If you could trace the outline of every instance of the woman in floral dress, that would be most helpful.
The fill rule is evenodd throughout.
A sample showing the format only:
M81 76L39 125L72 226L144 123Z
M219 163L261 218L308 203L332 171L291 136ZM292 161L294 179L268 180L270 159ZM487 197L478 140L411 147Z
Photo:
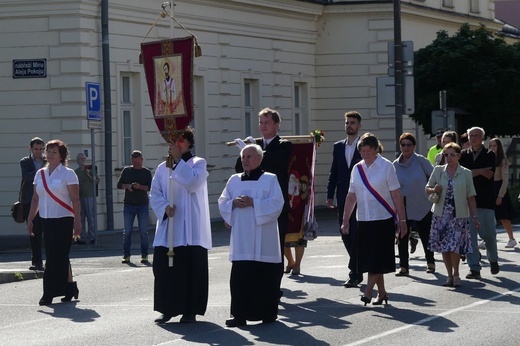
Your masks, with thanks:
M476 192L473 184L473 180L471 171L459 165L461 148L457 143L447 143L443 150L443 154L446 161L445 165L435 166L425 189L428 194L437 193L439 197L438 202L434 203L432 207L433 214L429 242L429 250L442 253L443 261L447 269L448 277L443 286L454 287L460 287L459 265L461 255L472 252L469 227L470 215L476 228L480 226L477 217L477 211L475 198Z

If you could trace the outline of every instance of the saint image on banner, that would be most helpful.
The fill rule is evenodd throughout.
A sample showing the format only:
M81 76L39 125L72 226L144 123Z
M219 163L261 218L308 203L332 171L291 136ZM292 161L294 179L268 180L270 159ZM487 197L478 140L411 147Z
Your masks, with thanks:
M154 57L154 70L156 89L156 99L155 115L156 117L176 115L185 115L185 108L182 90L183 83L181 70L182 64L182 59L181 55L175 55L171 56Z

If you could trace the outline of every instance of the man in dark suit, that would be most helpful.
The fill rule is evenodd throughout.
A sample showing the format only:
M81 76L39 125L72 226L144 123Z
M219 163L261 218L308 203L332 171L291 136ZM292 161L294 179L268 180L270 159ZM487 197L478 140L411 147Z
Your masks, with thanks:
M44 143L42 139L37 136L30 141L30 148L31 154L21 159L20 164L22 176L22 199L24 215L24 220L27 221L34 189L33 181L37 171L44 166L46 162L43 156L44 148ZM33 232L34 236L30 236L30 242L32 254L32 264L29 270L43 270L42 249L42 231L40 223L39 213L38 212L33 222Z
M361 126L361 115L355 111L350 111L344 114L345 120L345 130L347 134L347 138L335 143L333 149L333 161L331 166L327 188L327 199L326 203L329 208L334 208L333 198L336 193L339 227L343 221L343 213L345 204L345 200L349 187L351 173L353 166L361 160L361 157L357 147L359 137L358 133ZM354 211L350 219L350 230L349 234L340 234L345 247L351 259L356 255L354 247L354 241L357 230L357 222ZM363 281L363 274L351 269L348 280L344 284L345 287L356 287Z
M285 235L288 225L288 218L290 209L288 195L289 174L288 173L290 156L292 151L292 146L291 142L284 140L277 134L281 123L281 118L278 112L269 108L265 108L259 112L259 129L263 138L255 142L264 149L264 155L260 167L265 171L276 175L282 191L284 199L284 207L278 219L279 234L280 240L282 260L280 267L280 283L283 275L283 271ZM243 172L240 156L236 161L235 169L237 173Z

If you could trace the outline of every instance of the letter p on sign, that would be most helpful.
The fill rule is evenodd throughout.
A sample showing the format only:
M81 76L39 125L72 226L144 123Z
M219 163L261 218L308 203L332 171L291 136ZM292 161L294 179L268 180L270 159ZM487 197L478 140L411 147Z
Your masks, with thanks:
M100 84L98 83L86 82L86 96L87 116L87 120L101 121L102 120L100 92Z

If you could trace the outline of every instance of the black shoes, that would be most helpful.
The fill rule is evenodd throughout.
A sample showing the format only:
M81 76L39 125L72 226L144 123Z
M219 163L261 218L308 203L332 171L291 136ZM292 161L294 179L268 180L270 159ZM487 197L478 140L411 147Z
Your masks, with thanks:
M226 326L229 327L236 327L248 325L245 319L237 318L233 318L225 321Z
M490 262L491 270L491 274L495 275L499 273L500 271L499 265L498 262Z
M29 267L29 270L40 271L44 271L44 269L43 265L33 265Z
M358 286L362 281L362 279L350 279L344 283L343 286L346 288L351 288L358 287Z
M367 297L363 295L360 300L364 303L364 306L366 306L366 305L371 303L371 298Z
M154 320L155 323L159 325L162 324L164 324L169 321L172 317L172 316L163 314L162 316Z
M466 279L481 279L480 271L478 271L470 270L470 273L466 275Z
M51 305L52 303L53 298L51 297L46 297L45 295L39 300L39 304L40 306L44 306Z
M277 319L276 315L275 317L270 318L266 319L264 319L263 318L262 323L266 324L275 322Z
M191 314L185 314L181 317L180 322L181 323L195 323L196 321L196 319L195 315Z
M388 303L388 298L389 300L388 294L384 294L386 295L382 298L373 302L372 304L375 305L382 305L384 300L386 306Z
M416 250L416 246L417 248L418 241L417 239L412 237L411 239L410 237L410 253L413 254Z
M67 288L67 294L60 300L63 302L70 302L73 296L75 299L78 299L79 294L79 290L77 287L77 282L69 282Z

